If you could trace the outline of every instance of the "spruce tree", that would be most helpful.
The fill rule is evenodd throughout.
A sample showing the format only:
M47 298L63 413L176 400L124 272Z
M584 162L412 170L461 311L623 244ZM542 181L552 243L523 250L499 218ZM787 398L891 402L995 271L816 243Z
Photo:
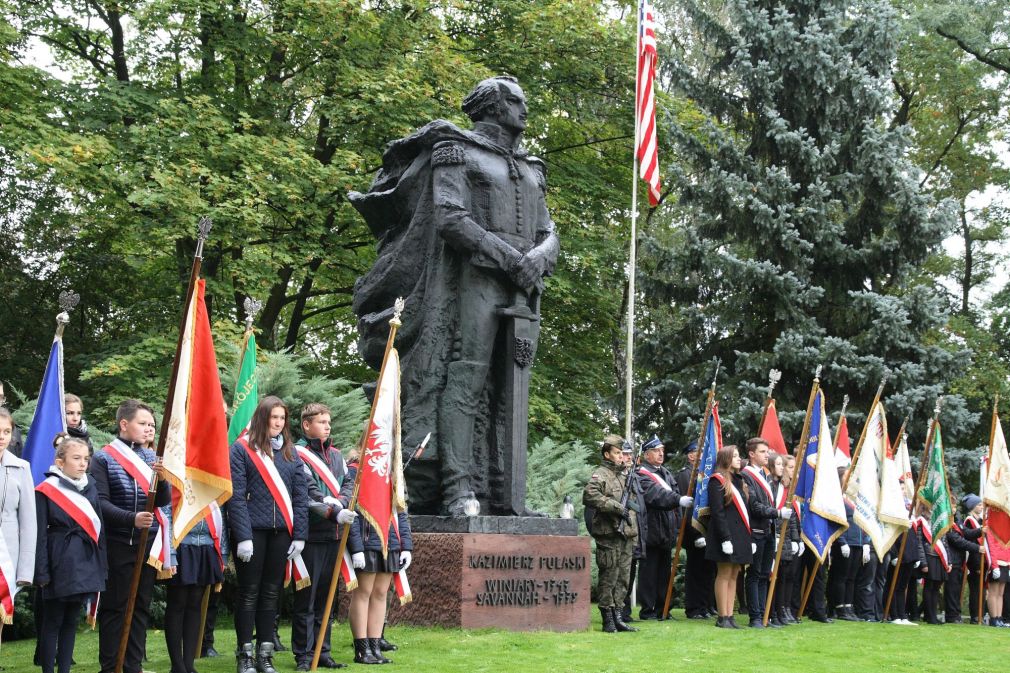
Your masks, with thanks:
M899 26L891 6L883 0L734 0L720 1L657 2L667 33L666 46L677 45L664 59L663 82L685 109L664 123L677 160L666 162L667 203L649 219L640 255L640 283L645 309L638 323L638 366L650 384L641 388L639 428L656 423L673 439L692 440L714 358L721 358L720 397L725 442L741 441L756 431L768 369L784 371L776 397L787 441L798 437L814 369L823 363L822 383L835 419L844 393L852 396L849 417L856 436L883 372L891 373L885 398L896 430L904 413L913 413L909 438L920 446L935 399L967 365L969 355L946 332L947 309L940 292L917 271L951 226L950 208L933 202L918 188L919 169L907 160L908 130L893 123L892 65L895 61ZM978 422L956 395L947 397L942 418L948 445ZM677 396L688 402L675 409Z

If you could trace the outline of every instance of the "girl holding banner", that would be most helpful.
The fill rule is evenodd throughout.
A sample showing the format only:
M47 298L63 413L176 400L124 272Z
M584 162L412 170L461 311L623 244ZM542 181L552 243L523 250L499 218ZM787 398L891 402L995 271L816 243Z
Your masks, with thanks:
M276 673L273 664L274 646L273 641L274 625L282 585L293 577L297 589L306 587L308 575L301 557L308 531L308 495L303 462L294 452L288 425L288 409L279 397L268 396L259 403L251 420L248 434L238 439L231 447L230 460L233 494L226 506L231 538L234 542L238 595L235 610L235 626L238 639L238 673ZM254 653L252 642L254 628L259 645Z

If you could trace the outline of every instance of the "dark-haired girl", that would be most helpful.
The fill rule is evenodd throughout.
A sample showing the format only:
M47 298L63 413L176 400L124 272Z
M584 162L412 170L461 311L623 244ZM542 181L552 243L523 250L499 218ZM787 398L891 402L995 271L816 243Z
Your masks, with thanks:
M715 593L718 615L716 626L722 628L742 628L734 621L733 610L738 576L742 566L751 563L753 556L749 518L747 506L749 495L748 490L740 474L741 461L737 446L727 446L717 452L715 468L708 483L709 518L707 531L706 558L717 563L717 574L715 582Z
M235 609L235 626L238 639L238 673L275 673L273 635L281 588L288 572L298 586L304 586L307 576L301 557L308 531L307 486L303 463L294 452L288 425L288 409L281 399L269 395L261 401L253 415L248 434L238 439L231 448L232 497L227 504L228 523L234 548L238 593ZM258 642L254 652L252 641L254 628Z

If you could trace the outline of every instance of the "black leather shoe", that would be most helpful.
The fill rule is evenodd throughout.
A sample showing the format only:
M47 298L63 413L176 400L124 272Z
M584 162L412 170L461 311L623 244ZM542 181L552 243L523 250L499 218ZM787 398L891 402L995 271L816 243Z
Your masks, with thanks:
M824 615L819 616L810 616L809 618L813 621L823 623L833 623L834 621L833 619Z
M201 654L201 658L213 658L221 656L216 649L212 646L208 646Z
M688 616L688 619L695 620L704 620L708 619L708 615L706 614L696 614L698 613Z
M611 610L614 620L615 627L618 632L637 632L638 629L627 624L623 619L619 609L615 608Z
M319 667L330 669L335 669L346 668L346 664L340 663L335 661L331 656L327 655L322 655L318 663Z
M368 643L368 639L362 638L360 639L356 638L353 642L355 653L354 662L360 664L378 664L382 663L378 659L374 657Z
M751 619L748 625L749 628L760 629L765 628L763 624L761 619Z

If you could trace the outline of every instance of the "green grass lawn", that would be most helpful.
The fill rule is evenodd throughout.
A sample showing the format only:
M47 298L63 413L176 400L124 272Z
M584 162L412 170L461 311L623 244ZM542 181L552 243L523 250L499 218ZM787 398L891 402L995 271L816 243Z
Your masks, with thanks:
M780 630L716 630L710 621L684 620L681 611L675 611L678 621L637 623L640 633L604 634L599 631L599 616L594 607L592 631L569 634L450 630L437 628L390 627L386 635L402 649L389 655L397 665L383 670L409 670L429 673L486 671L496 673L519 671L526 673L669 671L709 672L770 671L781 673L826 671L852 673L879 671L990 673L1007 670L1010 659L1010 630L966 625L916 626L838 622L828 625L810 622ZM216 631L217 647L223 657L197 661L198 673L233 673L235 633L227 626ZM0 663L7 672L25 673L38 669L31 666L34 641L5 642L0 653ZM78 635L74 673L97 673L97 634L89 631ZM148 672L169 673L162 632L151 630L148 641ZM335 659L350 663L352 656L350 635L346 623L334 627ZM286 651L277 657L279 672L295 671L293 657ZM283 629L281 638L289 644L289 628Z

